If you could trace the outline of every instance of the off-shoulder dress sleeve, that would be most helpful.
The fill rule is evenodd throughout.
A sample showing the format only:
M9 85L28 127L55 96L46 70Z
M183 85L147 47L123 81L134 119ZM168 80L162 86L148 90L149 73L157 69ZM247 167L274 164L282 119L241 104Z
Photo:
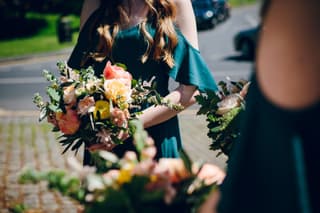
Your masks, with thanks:
M68 66L74 69L81 69L81 63L83 58L87 52L91 49L93 45L90 41L90 36L93 21L97 18L99 11L99 9L98 9L92 13L85 23L79 34L76 45L75 45L67 62Z
M183 84L196 86L201 92L212 91L217 91L218 89L216 83L212 74L209 68L204 60L200 54L200 51L194 48L185 38L179 30L178 35L179 42L175 49L174 54L175 65L169 72L169 76L178 82Z

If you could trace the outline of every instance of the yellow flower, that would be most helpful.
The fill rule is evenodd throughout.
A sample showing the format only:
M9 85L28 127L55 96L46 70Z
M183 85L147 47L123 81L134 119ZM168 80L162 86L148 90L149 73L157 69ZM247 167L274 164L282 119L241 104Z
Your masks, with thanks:
M131 181L132 177L131 173L131 169L121 169L118 177L117 182L121 185L125 183L127 183Z
M150 182L156 182L158 179L157 175L153 175L155 174L151 175L150 176Z
M94 114L94 118L95 120L99 120L99 118L103 120L104 119L105 119L109 118L111 113L110 112L110 105L108 101L100 100L98 100L95 104ZM98 113L101 116L99 117L98 118Z
M119 79L113 79L111 80L106 80L104 84L104 88L106 97L119 105L123 104L129 101L130 101L131 90L129 86L127 86L125 82L124 82Z

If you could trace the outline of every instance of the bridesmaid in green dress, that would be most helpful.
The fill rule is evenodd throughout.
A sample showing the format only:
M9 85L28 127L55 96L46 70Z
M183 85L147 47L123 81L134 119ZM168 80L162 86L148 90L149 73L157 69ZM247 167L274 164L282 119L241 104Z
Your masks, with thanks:
M191 1L185 0L85 0L81 16L81 23L78 41L68 61L70 67L79 69L90 65L94 66L97 75L101 74L107 60L125 64L135 79L149 80L154 77L157 84L157 89L160 94L168 99L173 103L180 103L186 108L195 103L195 97L200 91L217 90L214 78L199 52L196 27ZM148 132L155 141L157 149L157 158L164 157L174 158L179 157L179 151L182 146L177 116L178 112L163 106L144 106L143 113L139 118ZM129 149L134 149L131 142L126 142L122 145L118 145L113 151L119 155ZM180 84L175 90L169 91L168 86L169 78L173 79ZM85 153L85 163L88 163L88 153Z
M220 213L252 212L257 213L320 213L320 141L319 137L320 127L320 89L319 85L320 77L320 32L319 28L320 12L320 4L318 0L301 1L283 0L272 0L265 3L270 4L264 16L260 38L256 64L256 71L253 76L247 98L247 106L243 121L240 139L233 148L227 171L227 175L222 185L221 192L221 198L218 209Z

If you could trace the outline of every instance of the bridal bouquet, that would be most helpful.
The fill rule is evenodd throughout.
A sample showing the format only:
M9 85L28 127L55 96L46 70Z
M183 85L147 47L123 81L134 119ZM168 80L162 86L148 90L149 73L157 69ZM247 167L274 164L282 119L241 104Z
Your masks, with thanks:
M165 105L173 109L180 110L182 106L171 104L156 92L153 80L149 82L143 82L139 80L132 79L131 75L123 64L112 64L108 61L104 69L102 76L96 76L92 66L86 69L76 70L69 68L66 63L59 62L57 64L60 74L59 78L50 72L45 70L44 75L47 80L50 84L46 90L49 100L45 102L39 94L35 94L33 101L40 110L40 121L46 118L54 126L53 131L61 132L63 134L59 137L61 145L65 146L63 153L69 149L77 151L82 144L91 145L99 143L104 144L106 148L111 150L113 147L123 142L119 136L124 133L131 135L130 121L135 118L139 111L139 107L144 104Z
M68 196L80 202L84 208L84 212L91 213L108 212L112 213L125 212L144 212L149 213L164 212L196 212L217 187L216 183L212 181L208 182L203 179L198 178L197 174L202 167L192 163L188 155L182 152L182 159L161 159L155 162L154 158L156 151L153 140L149 138L142 126L138 121L134 121L135 131L133 135L134 143L137 148L137 152L127 151L124 156L120 159L112 153L107 151L100 151L93 154L93 158L99 158L96 162L100 162L99 168L103 165L104 171L97 172L96 167L84 166L73 157L68 159L69 166L73 172L55 171L43 172L43 173L32 170L26 170L20 176L20 183L36 183L44 180L48 182L48 188L60 191L63 195Z
M219 88L219 92L212 92L202 93L196 97L196 99L200 106L200 110L196 113L201 116L201 114L206 115L207 126L209 130L207 134L209 138L211 138L212 142L209 149L215 150L219 150L218 155L222 154L229 155L235 140L237 139L240 134L240 124L239 126L240 114L245 110L245 97L247 93L250 82L248 82L245 80L241 80L237 82L231 80L228 82L220 81L218 84Z

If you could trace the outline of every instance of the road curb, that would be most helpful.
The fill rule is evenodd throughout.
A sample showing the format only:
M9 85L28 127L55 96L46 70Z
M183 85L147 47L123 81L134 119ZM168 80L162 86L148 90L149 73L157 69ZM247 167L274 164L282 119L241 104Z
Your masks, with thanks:
M15 64L19 64L31 61L42 60L40 61L46 60L50 60L54 58L61 57L65 58L69 57L70 54L73 48L73 47L69 48L63 49L59 51L40 53L27 55L19 56L14 57L0 58L0 66L11 65Z

